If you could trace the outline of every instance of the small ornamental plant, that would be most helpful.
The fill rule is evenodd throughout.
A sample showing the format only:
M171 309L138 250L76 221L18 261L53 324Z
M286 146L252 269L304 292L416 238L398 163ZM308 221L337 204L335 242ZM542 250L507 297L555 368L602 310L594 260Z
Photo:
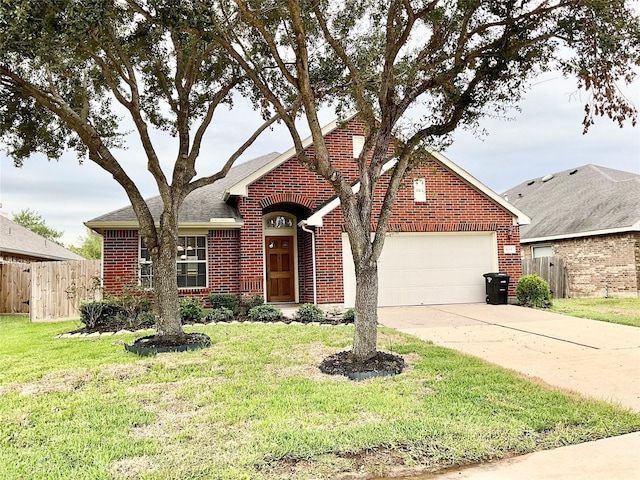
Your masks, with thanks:
M186 297L179 300L179 310L182 323L201 323L204 317L204 309L198 299Z
M275 322L280 320L284 317L282 311L278 308L272 305L266 305L262 305L254 306L249 310L248 315L249 318L254 321L265 322Z
M346 323L354 323L355 321L355 314L356 312L354 308L350 308L346 310L342 316L343 321Z
M238 295L232 294L211 294L208 298L212 309L216 309L222 307L232 311L234 314L238 313L240 306L240 299Z
M232 320L234 317L234 312L230 309L223 306L218 307L214 308L210 311L206 317L208 321L221 322L226 322Z
M519 304L523 306L537 308L546 308L550 307L552 303L551 298L551 294L548 282L539 276L534 274L522 276L519 280L516 287L516 294Z
M297 321L305 323L317 322L321 322L325 317L324 311L316 305L308 303L303 305L295 312L294 319Z
M258 294L252 295L244 295L240 297L239 313L243 315L247 314L253 307L260 306L264 304L264 298Z

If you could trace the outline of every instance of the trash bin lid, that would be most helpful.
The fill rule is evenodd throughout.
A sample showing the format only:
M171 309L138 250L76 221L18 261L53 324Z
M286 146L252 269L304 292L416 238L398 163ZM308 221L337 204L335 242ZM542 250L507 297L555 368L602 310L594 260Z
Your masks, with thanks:
M491 273L487 273L483 274L483 277L488 278L510 278L510 275L506 274L507 273L493 272L489 272Z

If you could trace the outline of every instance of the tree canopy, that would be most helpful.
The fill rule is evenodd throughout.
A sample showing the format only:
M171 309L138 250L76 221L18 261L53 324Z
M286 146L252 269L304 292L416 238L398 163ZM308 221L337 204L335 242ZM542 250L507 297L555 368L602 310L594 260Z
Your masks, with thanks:
M81 159L89 159L111 174L126 192L140 224L140 235L151 254L154 264L154 281L159 311L158 332L162 335L182 337L175 270L179 209L185 197L194 190L224 177L235 161L274 119L269 119L247 137L216 174L206 167L202 176L196 174L196 161L200 156L204 134L211 127L217 107L232 105L232 92L249 88L244 83L244 74L217 43L197 33L185 31L184 25L197 23L201 2L150 0L144 5L157 21L149 22L135 2L106 0L8 0L0 3L0 136L7 146L7 152L18 167L36 151L57 159L65 150L75 150ZM125 132L119 130L121 114L128 116L145 153L144 161L156 184L164 206L160 218L154 218L134 181L122 165ZM164 172L151 132L154 128L175 138L177 145L171 172Z
M356 268L356 329L353 352L361 360L375 353L377 314L377 266L397 191L407 169L429 157L432 149L449 145L452 133L459 128L478 129L484 117L500 115L518 104L535 76L554 68L576 78L578 87L588 92L583 122L585 134L598 116L605 116L622 126L627 120L636 125L637 110L617 88L617 82L631 82L639 62L640 30L638 16L632 10L631 2L592 0L347 0L339 3L326 0L238 0L209 2L210 22L194 25L194 29L215 38L246 73L265 101L265 109L277 112L289 130L302 164L326 178L339 196ZM333 104L341 117L354 109L365 123L366 137L358 162L359 190L352 189L352 180L334 162L324 142L317 111L322 104ZM305 153L296 119L297 110L290 110L293 99L297 99L313 138L314 156ZM376 188L386 189L381 208L373 207ZM393 156L395 166L385 177L383 169ZM231 22L244 28L227 28Z
M60 240L65 231L55 230L47 225L42 215L35 211L28 208L20 211L20 212L13 214L13 221L18 224L26 228L43 237L56 243L61 244Z
M356 331L353 350L360 360L372 355L376 347L377 267L396 194L407 169L429 157L433 149L448 145L456 128L478 129L484 117L497 115L518 104L534 77L554 67L577 79L577 86L586 92L584 132L602 115L621 125L636 122L637 111L617 88L619 82L631 82L640 63L640 25L631 1L619 0L250 0L6 0L0 4L0 133L17 165L37 151L56 159L65 149L74 149L109 172L128 194L160 278L165 317L177 316L176 293L169 295L175 252L179 207L188 193L223 176L236 158L277 117L287 126L301 163L326 179L339 196L356 268ZM204 135L218 106L231 103L233 90L251 98L265 120L217 174L196 178L196 164ZM354 109L365 123L365 145L357 161L359 190L354 192L352 179L335 164L324 142L317 109L332 104L341 118ZM134 183L113 154L123 138L113 103L119 104L132 119L165 207L158 227ZM179 142L170 178L163 172L149 132L149 125L175 136ZM306 155L297 121L301 115L313 138L314 155ZM385 193L380 208L374 206L374 193L381 187ZM180 334L175 322L160 329ZM383 167L393 159L394 167L385 174Z

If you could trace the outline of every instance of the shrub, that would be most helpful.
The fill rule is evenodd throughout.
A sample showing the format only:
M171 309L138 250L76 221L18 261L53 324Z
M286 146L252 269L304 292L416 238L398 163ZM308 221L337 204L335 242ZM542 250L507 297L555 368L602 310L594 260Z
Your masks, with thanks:
M516 287L516 295L519 303L524 306L539 308L548 308L551 304L551 295L548 282L539 276L534 274L530 275L525 275L520 278Z
M153 305L153 292L136 285L127 285L122 289L122 295L110 298L114 303L119 306L119 310L116 316L115 321L119 324L132 328L140 326L152 326L155 322L155 315L151 312Z
M325 317L324 312L316 305L307 303L302 305L296 312L294 316L295 320L302 322L318 322L322 321Z
M347 323L354 323L355 321L355 313L356 313L354 308L350 308L346 310L342 316L343 321Z
M234 312L230 309L223 306L218 307L214 308L210 311L206 317L208 321L215 321L217 322L228 321L234 318Z
M247 314L253 307L260 306L264 304L264 299L260 294L255 294L251 296L246 295L242 296L240 300L240 313Z
M272 305L266 305L262 305L254 306L248 312L248 317L255 321L268 322L272 322L280 320L283 316L282 311L278 308Z
M212 309L216 309L222 307L232 311L233 314L239 313L238 312L240 304L240 300L238 296L234 294L211 294L208 298Z
M143 311L138 314L135 319L136 324L132 326L143 327L153 327L156 323L156 314L151 311Z
M106 326L116 322L116 318L121 314L121 308L117 303L110 299L111 300L103 300L87 302L80 305L80 320L86 327L91 329Z
M183 323L199 323L203 321L204 315L204 309L198 299L193 298L189 297L187 297L180 299L179 304L180 317Z

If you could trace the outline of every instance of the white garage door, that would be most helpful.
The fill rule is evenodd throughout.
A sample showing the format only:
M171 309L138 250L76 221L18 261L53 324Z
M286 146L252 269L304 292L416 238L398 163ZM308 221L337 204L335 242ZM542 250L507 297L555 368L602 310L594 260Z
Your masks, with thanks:
M494 233L458 232L456 233L397 233L388 235L378 264L379 272L379 306L388 306L484 302L486 298L484 273L497 271L497 241ZM343 261L345 305L353 306L355 302L355 278L354 265L347 235L343 233Z

